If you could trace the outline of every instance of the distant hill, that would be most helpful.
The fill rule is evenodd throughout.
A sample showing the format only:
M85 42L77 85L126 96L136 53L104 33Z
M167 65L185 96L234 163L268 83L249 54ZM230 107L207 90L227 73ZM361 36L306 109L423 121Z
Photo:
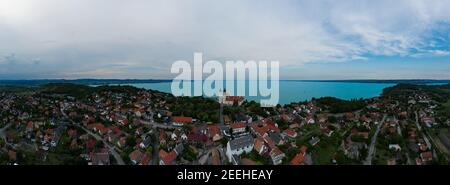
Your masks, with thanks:
M366 79L361 79L359 80L301 80L299 81L304 81L323 82L340 82L359 83L382 83L401 84L399 83L406 84L431 84L450 83L450 80L444 80L424 79L396 79L386 80Z
M43 80L0 80L0 85L5 86L5 85L10 86L38 86L53 83L68 83L86 85L98 85L119 84L123 84L144 83L154 83L167 82L171 82L171 80L149 79L77 79L73 80L57 79L47 79Z
M85 85L97 85L120 84L124 84L147 83L153 83L170 82L173 80L165 79L76 79L72 80L58 79L44 79L42 80L0 80L0 86L38 86L47 84L52 83L69 83ZM450 83L450 80L443 80L421 79L399 80L392 79L394 80L377 80L370 79L366 80L285 80L288 81L294 81L317 82L333 82L356 83L385 83L398 84L402 83L413 84L431 84Z

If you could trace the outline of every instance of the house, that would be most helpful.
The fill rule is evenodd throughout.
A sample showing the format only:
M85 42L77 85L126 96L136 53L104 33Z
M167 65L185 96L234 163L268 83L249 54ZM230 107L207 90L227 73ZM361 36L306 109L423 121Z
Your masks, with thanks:
M289 128L292 129L300 128L300 124L298 123L293 123L289 125Z
M173 151L175 151L177 155L177 156L182 154L184 150L184 145L182 144L177 144L174 149Z
M8 156L10 161L16 161L17 159L17 152L12 150L9 150L8 152Z
M265 137L265 136L269 130L269 128L268 127L263 125L263 124L252 123L251 126L251 131L257 136L261 137Z
M152 141L151 138L152 137L145 137L147 138L143 140L139 145L142 149L144 149L150 146Z
M397 164L395 159L390 159L386 160L386 165L396 165Z
M94 123L96 124L92 124L88 125L88 128L90 128L94 131L97 132L101 135L105 134L107 133L109 129L104 126L103 124L99 123Z
M389 144L389 147L388 147L390 150L401 151L401 147L397 144Z
M222 94L219 96L218 101L218 102L224 104L222 105L226 105L230 106L235 104L235 103L240 106L243 102L244 101L244 97L242 96L229 96L225 89Z
M430 128L438 123L435 122L435 119L430 117L424 117L423 116L422 121L426 126Z
M234 103L237 103L237 105L241 106L244 100L244 97L242 96L226 96L225 101L223 101L223 104L226 105L234 105Z
M91 160L92 161L87 164L91 165L110 165L110 161L109 154L106 152L102 152L100 153L91 153L90 158Z
M217 149L212 149L211 156L211 165L221 165L222 163L219 152Z
M307 149L307 147L305 146L301 146L299 153L294 156L294 157L290 162L291 165L300 165L304 163L302 162L304 162Z
M232 133L233 135L236 134L240 134L245 132L246 130L246 124L242 122L236 122L238 123L234 123L230 125L231 129L232 129Z
M288 137L290 139L295 139L297 136L297 132L296 132L291 129L287 129L283 131L283 135Z
M255 140L254 145L254 149L257 153L261 155L267 152L268 151L268 147L267 147L263 138L259 137L258 136Z
M159 160L160 158L159 164L162 165L173 165L175 164L175 160L177 156L177 153L173 150L170 152L166 152L165 150L161 149L159 153Z
M159 137L159 141L161 145L165 145L166 144L166 140L167 136L165 132L163 131L165 130L160 130Z
M312 137L311 140L308 141L308 142L311 146L315 146L316 144L320 142L320 138L318 137Z
M312 116L308 116L306 119L306 123L309 124L315 124L315 121L313 117Z
M192 117L176 116L174 117L172 117L172 124L175 126L183 126L183 125L188 123L192 123L193 120Z
M273 140L275 145L283 145L284 143L284 141L279 133L271 132L269 132L268 136Z
M187 139L190 143L197 144L205 144L208 140L208 139L207 135L204 134L200 132L194 133L195 132L191 132L187 137Z
M151 155L150 155L146 153L145 153L142 159L139 164L140 165L150 165L151 163Z
M127 146L126 145L126 137L122 137L117 141L117 145L122 148L123 147Z
M254 140L252 136L248 135L237 138L233 139L235 140L230 140L227 144L227 149L226 153L230 163L232 160L233 155L237 155L238 156L242 154L243 153L250 153L254 146Z
M34 126L32 121L30 121L27 123L26 132L29 132L33 131L33 126Z
M119 118L121 119L117 119L119 120L117 121L119 125L124 125L122 126L128 125L129 122L128 119L124 118Z
M207 129L208 133L208 137L212 139L212 141L217 142L215 141L219 141L222 138L219 126L217 125L208 125Z
M141 161L144 156L144 152L143 154L139 149L137 149L135 150L129 154L129 156L130 160L134 163L132 164L137 164Z
M273 147L269 154L273 164L276 165L277 165L281 164L283 159L285 156L285 154L279 149L277 148L279 147L275 147L274 149Z
M432 156L432 152L430 151L426 152L422 152L420 155L421 161L425 163L426 162L431 161L433 159Z
M137 128L135 131L135 135L138 136L142 135L144 132L143 128L141 127Z
M286 114L282 114L281 116L280 114L280 118L284 121L289 121L290 119L290 117Z

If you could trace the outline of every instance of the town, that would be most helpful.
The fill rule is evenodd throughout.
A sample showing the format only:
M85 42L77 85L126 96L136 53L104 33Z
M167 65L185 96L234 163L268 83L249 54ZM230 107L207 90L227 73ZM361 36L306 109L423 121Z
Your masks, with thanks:
M331 97L314 98L308 101L291 103L274 107L263 107L255 101L248 101L242 96L229 96L225 93L218 98L194 97L176 97L170 94L127 86L90 86L70 84L49 84L36 87L0 87L0 165L32 165L45 164L68 165L424 165L449 164L450 136L450 85L419 85L401 84L384 89L382 96L367 99L343 100Z

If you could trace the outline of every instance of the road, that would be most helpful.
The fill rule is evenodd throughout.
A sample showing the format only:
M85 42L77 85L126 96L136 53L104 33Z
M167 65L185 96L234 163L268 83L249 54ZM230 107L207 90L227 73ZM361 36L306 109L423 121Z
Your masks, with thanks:
M425 126L425 128L423 130L424 137L423 137L426 143L430 146L430 150L432 149L432 145L430 144L433 143L435 147L433 148L437 148L437 149L440 153L445 154L445 152L443 152L439 146L440 146L428 132L428 131ZM416 115L416 124L419 131L423 128L420 127L419 121L419 117L416 110L416 112L414 112ZM446 160L449 160L447 156L448 155L442 155L444 156ZM433 158L437 157L435 156L437 155L433 155ZM429 140L431 140L431 143L430 142Z
M386 115L385 113L382 119L379 123L375 132L371 140L371 142L369 148L367 157L365 161L363 161L363 164L366 165L372 165L372 159L375 152L375 146L378 134L387 117L387 113Z
M422 129L419 123L418 114L416 110L415 112L415 123L419 131L423 130Z
M106 141L101 137L98 135L87 129L82 126L80 126L77 124L75 124L75 122L67 116L67 115L64 111L63 112L64 108L63 106L60 110L60 111L64 117L68 118L74 126L76 126L82 129L95 138L95 139L103 142L105 146L106 146L110 149L109 150L115 159L117 161L118 165L125 165L125 163L119 153L116 151L114 146L112 146Z
M1 138L5 139L6 142L5 136L5 130L9 128L11 125L11 123L8 123L7 125L0 129L0 138Z
M95 139L103 142L105 146L106 146L110 149L109 150L116 160L119 165L125 165L125 163L119 153L116 151L114 146L112 146L106 141L103 138L89 130L81 126L77 126L82 129L95 138Z

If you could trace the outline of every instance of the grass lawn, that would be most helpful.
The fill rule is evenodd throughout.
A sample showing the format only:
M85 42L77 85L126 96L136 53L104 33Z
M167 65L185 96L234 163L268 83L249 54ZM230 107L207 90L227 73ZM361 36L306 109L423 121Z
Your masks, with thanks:
M450 101L449 99L446 103L442 104L443 106L443 110L438 111L443 115L448 116L446 117L450 117Z
M323 165L324 164L331 164L331 160L337 149L337 146L333 146L321 141L317 146L315 146L312 153L315 164Z

